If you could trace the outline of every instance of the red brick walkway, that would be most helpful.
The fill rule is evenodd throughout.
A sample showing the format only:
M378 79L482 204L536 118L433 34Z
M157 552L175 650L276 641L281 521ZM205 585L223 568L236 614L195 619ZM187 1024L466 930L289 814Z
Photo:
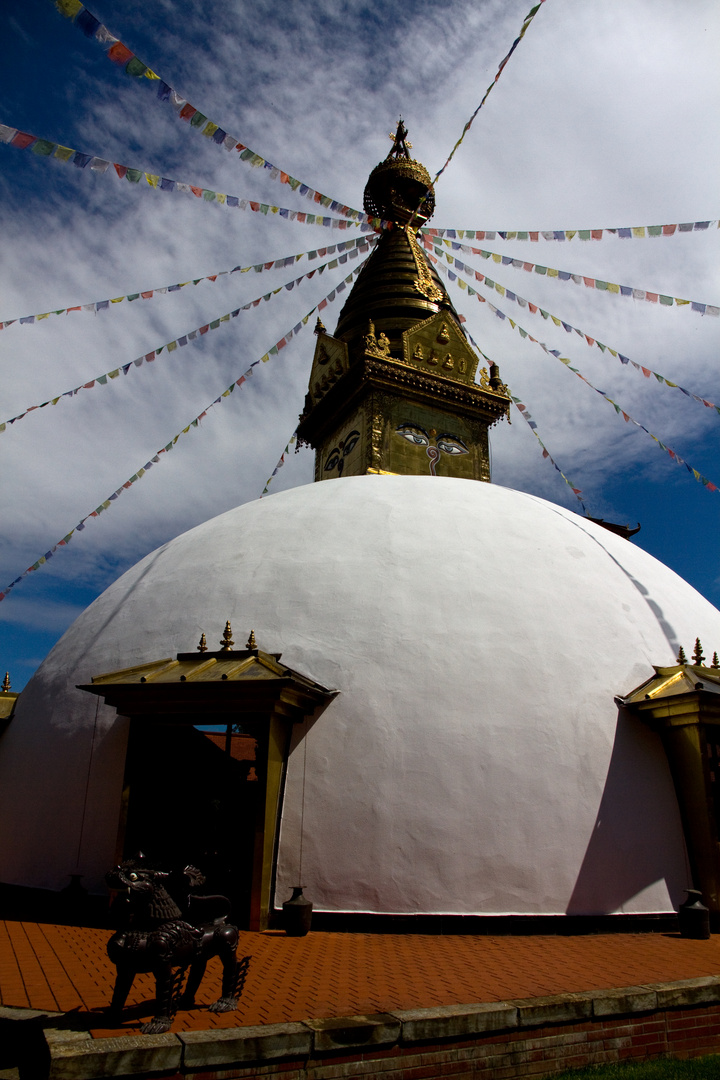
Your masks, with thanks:
M241 933L239 955L252 954L247 983L237 1013L215 1015L203 1007L179 1013L172 1031L273 1023L420 1007L494 1001L677 980L720 974L720 935L701 942L664 934L561 936L449 936L310 933L306 938L287 938L281 931L262 934ZM102 1012L110 1000L115 972L104 950L110 931L35 923L0 921L0 1005L85 1014L95 1036L118 1035L118 1027L108 1031ZM133 985L121 1031L131 1034L152 1011L153 981L149 975L139 975ZM204 1007L219 995L220 961L212 960L197 998Z

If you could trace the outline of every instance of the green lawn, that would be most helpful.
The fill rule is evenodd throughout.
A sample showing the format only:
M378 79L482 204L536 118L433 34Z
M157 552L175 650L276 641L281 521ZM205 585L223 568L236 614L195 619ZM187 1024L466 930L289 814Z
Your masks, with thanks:
M720 1080L720 1054L687 1060L671 1059L662 1059L646 1062L632 1062L570 1070L552 1076L552 1080Z

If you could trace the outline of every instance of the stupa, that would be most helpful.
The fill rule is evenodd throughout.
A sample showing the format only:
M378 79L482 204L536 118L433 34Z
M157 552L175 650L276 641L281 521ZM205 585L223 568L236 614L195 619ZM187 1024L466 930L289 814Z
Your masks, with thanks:
M447 293L417 244L416 231L432 212L434 196L429 174L411 157L402 125L388 157L370 174L365 205L385 226L331 333L320 324L299 436L316 450L316 483L235 508L147 555L92 603L54 647L22 694L0 744L0 882L59 891L77 873L90 891L100 891L106 868L139 845L159 859L208 859L234 890L248 926L265 927L300 883L320 914L341 924L376 916L651 916L674 911L699 873L709 906L720 911L713 875L718 827L707 800L678 801L683 774L712 783L702 758L703 734L713 722L713 672L699 663L677 664L678 649L699 637L711 651L720 640L720 613L676 574L619 535L548 501L490 483L488 431L506 413L509 399L497 368L481 369ZM690 717L694 741L679 772L664 734L662 701L646 717L631 692L651 678L659 672L647 695L687 692L674 715Z

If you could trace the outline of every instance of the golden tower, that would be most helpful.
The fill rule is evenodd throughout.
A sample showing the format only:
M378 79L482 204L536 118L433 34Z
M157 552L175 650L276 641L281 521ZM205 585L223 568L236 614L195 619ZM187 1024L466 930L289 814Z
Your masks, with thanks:
M316 347L305 404L298 426L298 440L316 450L315 480L371 473L448 475L490 481L488 430L495 421L507 414L510 398L494 364L476 380L478 358L466 339L460 320L438 276L428 262L416 238L418 230L434 212L434 193L430 176L422 164L410 158L406 129L400 120L389 155L372 171L365 189L364 206L369 215L383 219L383 232L343 307L334 335L329 334L318 318Z

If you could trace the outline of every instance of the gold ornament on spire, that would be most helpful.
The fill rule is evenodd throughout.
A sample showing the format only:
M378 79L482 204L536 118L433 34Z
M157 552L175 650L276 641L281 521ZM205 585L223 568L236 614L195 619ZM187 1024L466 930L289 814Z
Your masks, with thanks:
M704 666L704 662L705 658L702 652L702 647L698 636L696 639L693 657L693 664L696 666Z
M201 635L197 649L201 653L205 653L208 649L206 638L204 632Z
M682 645L680 645L677 657L677 664L682 665L687 665L687 658Z
M246 649L251 650L255 650L257 647L254 631L251 628L250 634L248 640L246 644Z
M227 620L222 640L220 643L222 652L232 651L232 647L235 643L232 639L232 633L230 621Z
M716 669L720 669L720 659L717 652L718 651L714 651L711 664L711 668Z
M2 685L2 693L9 693L11 689L11 685L10 681L9 672L6 672Z

